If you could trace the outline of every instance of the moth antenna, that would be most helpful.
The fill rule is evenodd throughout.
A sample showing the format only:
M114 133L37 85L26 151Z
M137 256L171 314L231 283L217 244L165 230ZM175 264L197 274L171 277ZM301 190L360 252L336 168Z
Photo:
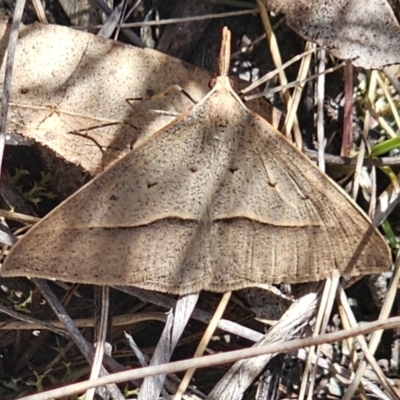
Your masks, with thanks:
M222 37L222 41L220 54L218 62L218 76L228 76L229 69L230 63L230 55L231 37L231 33L227 27L223 27Z

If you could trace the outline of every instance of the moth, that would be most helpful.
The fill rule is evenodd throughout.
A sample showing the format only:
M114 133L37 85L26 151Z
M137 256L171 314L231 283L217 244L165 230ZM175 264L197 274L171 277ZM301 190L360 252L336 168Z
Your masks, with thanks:
M229 31L224 30L225 39L221 51L220 72L211 91L197 104L168 125L137 143L130 152L62 203L29 231L11 250L1 270L3 277L27 276L101 285L125 285L182 295L203 290L225 292L261 284L298 283L325 279L336 269L349 276L379 273L391 267L390 250L385 240L366 215L339 186L317 168L280 133L261 117L247 108L232 88L227 75L229 64Z

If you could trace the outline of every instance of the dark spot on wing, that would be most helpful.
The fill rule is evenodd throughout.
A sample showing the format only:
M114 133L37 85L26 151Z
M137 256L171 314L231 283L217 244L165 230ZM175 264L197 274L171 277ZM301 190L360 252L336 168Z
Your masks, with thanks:
M148 182L147 184L147 188L149 189L157 185L159 183L157 182Z

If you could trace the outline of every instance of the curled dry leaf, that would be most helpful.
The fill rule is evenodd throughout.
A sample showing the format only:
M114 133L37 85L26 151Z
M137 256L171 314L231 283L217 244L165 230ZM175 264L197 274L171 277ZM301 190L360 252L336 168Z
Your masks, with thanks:
M160 109L173 112L181 112L193 105L186 97L176 92L158 101L132 101L132 107L127 104L126 99L147 97L165 90L168 85L179 84L196 99L201 99L208 90L209 74L158 52L140 49L60 26L35 24L21 29L14 69L8 130L31 138L53 150L56 155L92 174L99 172L129 150L139 136L158 129L171 121L171 117L152 113L148 109ZM5 36L6 26L1 25L1 36ZM4 54L6 40L0 51Z
M379 69L388 65L400 63L400 27L391 8L386 0L365 0L361 2L357 0L298 0L294 1L278 0L262 0L271 11L285 14L288 25L300 35L305 38L327 48L338 58L352 60L353 64L368 69Z
M99 173L129 151L139 137L144 137L171 122L176 117L153 111L158 110L179 114L194 106L189 99L177 91L164 96L147 99L163 92L172 85L179 85L196 101L200 101L209 90L209 83L213 75L199 68L194 67L182 61L150 49L142 49L97 37L90 34L59 26L35 24L21 28L14 67L9 118L7 130L32 139L49 149L58 157L92 175ZM65 196L78 188L83 182L66 183L65 176L55 176L63 186L58 188ZM0 54L3 59L6 48L6 24L0 24L1 47ZM271 108L260 109L260 102L253 102L251 107L268 119ZM131 102L131 107L125 101L129 98L148 98ZM72 180L71 175L74 168L69 168L68 179ZM65 174L66 164L62 161L62 173ZM46 161L54 163L53 153ZM4 76L4 65L0 72ZM50 169L56 168L51 164Z

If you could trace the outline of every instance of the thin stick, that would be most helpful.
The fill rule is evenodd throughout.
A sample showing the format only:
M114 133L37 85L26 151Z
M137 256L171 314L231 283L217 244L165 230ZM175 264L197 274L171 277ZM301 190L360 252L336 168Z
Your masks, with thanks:
M199 292L183 296L179 298L174 308L170 313L160 339L154 352L150 365L155 366L169 362L174 350L192 313L199 296ZM162 391L166 376L165 374L160 374L158 375L146 377L140 389L138 400L147 400L158 399L160 394Z
M103 359L104 354L107 331L108 318L109 312L109 287L103 285L101 288L101 308L100 327L98 335L95 355L92 367L91 374L89 379L93 380L98 378L101 370ZM95 393L95 388L91 388L86 392L85 400L93 400Z
M393 399L399 399L399 396L395 392L389 383L382 370L378 364L370 350L369 350L367 342L364 336L357 336L357 340L365 357L368 361L381 383L384 388L390 395ZM342 287L340 287L338 299L340 303L341 318L344 328L350 328L356 326L357 324L356 320L347 299L346 293ZM353 341L348 338L348 345L349 349L353 349ZM354 370L355 370L357 365L354 365Z
M56 315L64 325L69 334L90 365L93 361L94 355L94 349L90 346L81 333L76 327L68 314L50 288L45 280L41 279L33 279L34 282ZM112 385L107 386L107 391L111 394L114 399L123 399L122 395L119 389L116 385L110 384ZM101 375L108 375L108 373L103 366L101 370ZM97 386L93 385L88 387L84 390ZM91 382L97 381L96 379Z
M354 175L355 177L353 185L352 195L353 199L357 198L359 187L359 182L363 160L366 148L367 141L363 140L360 145L359 153L355 171ZM375 96L377 81L377 77L378 71L372 71L370 77L369 87L368 92L368 99L372 105ZM366 138L368 133L369 129L371 114L369 109L367 109L365 115L365 119L363 129L363 137Z
M257 4L259 8L261 18L267 38L268 43L273 60L276 68L280 68L282 65L282 60L280 55L279 48L275 35L272 29L270 21L264 5L261 0L257 0ZM294 136L296 144L300 147L302 142L302 137L298 123L297 117L295 117L293 123ZM281 85L287 85L288 83L287 79L285 75L284 71L280 70L279 77ZM291 102L291 98L290 94L288 90L284 90L282 93L287 106ZM288 137L290 136L290 132L284 131L284 134Z
M325 141L324 126L324 110L325 86L325 60L326 54L325 50L321 49L318 53L319 57L318 74L319 74L317 84L317 128L318 150L318 165L321 170L325 173L325 156L324 158L326 139Z
M0 304L0 312L8 315L18 320L2 321L0 328L0 330L50 330L58 334L67 336L67 332L63 329L64 325L59 321L55 320L47 321L42 321L28 316L10 309L5 306ZM165 323L166 319L166 316L164 312L144 312L142 313L123 315L113 317L113 327L127 326L137 324L146 321L157 321ZM81 318L79 319L73 319L74 323L77 328L93 328L95 324L94 318Z
M147 26L158 26L172 24L176 24L184 22L188 22L201 21L209 19L217 19L229 17L240 16L259 13L258 9L255 8L250 10L245 10L230 12L211 14L209 14L198 16L182 18L177 18L164 20L154 21L146 21L130 23L124 23L119 25L120 28L133 28ZM73 27L76 29L99 29L103 26L99 25L95 25L91 26Z
M25 0L17 0L15 7L7 49L7 55L3 88L3 92L1 102L0 132L0 168L2 165L4 151L6 132L9 101L11 87L13 66L19 32L19 28L25 4Z
M324 286L316 321L313 334L313 337L318 337L321 333L325 333L327 324L330 316L340 276L336 270L332 274L332 278L326 280ZM299 399L304 399L307 387L310 382L308 394L312 393L313 381L309 382L309 376L316 372L312 368L312 363L311 361L315 356L318 361L319 353L319 348L316 349L313 345L309 351L306 364L303 375L301 388L300 389ZM316 369L317 364L314 364L314 368Z
M191 368L204 368L216 365L229 363L244 359L270 354L293 351L302 348L334 342L359 335L366 335L384 329L394 329L400 326L400 317L394 317L386 320L380 320L368 323L359 324L358 327L347 330L342 330L314 337L294 340L282 343L277 343L270 345L250 348L185 360L143 368L138 368L109 375L94 381L88 381L71 385L30 396L23 397L18 400L47 400L50 398L59 398L64 396L68 396L85 391L89 388L93 387L102 386L112 383L121 383L133 379L140 379L150 376L177 372Z
M256 88L271 79L280 72L284 70L291 65L296 62L300 60L310 54L315 52L315 48L311 49L293 57L288 61L281 66L269 72L262 77L260 78L244 89L240 91L240 94L245 94Z
M303 85L308 82L317 78L321 74L315 74L307 78L300 81L299 80L293 81L285 85L275 86L277 87L267 89L267 90L243 97L245 101L252 100L266 95L271 94L282 91L286 89ZM342 68L345 64L344 62L325 70L323 73L325 75L333 72L337 70Z
M389 290L387 294L378 319L377 324L381 321L385 321L389 314L390 314L397 291L397 287L400 277L400 257L399 254L396 261L395 270L392 279L390 283ZM364 374L368 364L364 361L361 362L357 371L354 379L342 398L344 400L351 400L356 390L359 385L360 381ZM373 334L370 340L369 345L370 354L374 354L377 348L384 330L376 330ZM365 333L360 333L361 335Z
M385 97L388 102L391 111L395 121L396 121L397 128L396 131L400 131L400 118L399 111L396 105L393 100L393 98L389 91L389 89L386 83L382 78L381 73L378 73L377 78L379 86L381 87L384 93Z
M199 357L203 355L206 348L209 342L217 327L217 325L223 314L229 302L232 292L228 292L223 295L217 308L196 350L193 357ZM179 386L175 396L173 400L181 400L182 396L186 390L191 379L196 369L192 368L187 370Z
M351 63L347 63L344 69L345 82L345 86L344 90L345 94L344 113L343 122L343 133L340 156L348 156L350 155L353 143L352 115L353 105L353 67Z
M297 112L304 86L300 85L296 86L290 99L287 105L288 112L286 116L283 128L284 132L290 132L295 124L297 117ZM304 81L307 77L312 57L310 52L306 57L302 58L297 78L297 81ZM306 47L306 52L309 52L309 50L314 50L314 46L311 42L307 42ZM296 144L301 151L302 147L302 137L300 134L301 140L296 138Z

